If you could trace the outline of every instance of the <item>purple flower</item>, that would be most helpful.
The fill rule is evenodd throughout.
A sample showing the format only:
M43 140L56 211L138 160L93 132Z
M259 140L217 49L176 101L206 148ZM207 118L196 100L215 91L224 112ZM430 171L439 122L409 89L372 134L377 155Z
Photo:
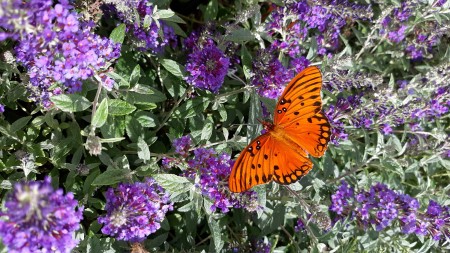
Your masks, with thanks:
M270 242L266 240L261 239L253 243L252 244L252 252L259 253L270 253L271 251L271 244Z
M269 52L265 51L260 53L259 57L256 58L253 63L253 76L251 80L252 85L256 86L258 92L261 96L269 98L274 99L280 96L286 85L290 81L293 76L291 72L281 64L281 62L273 55Z
M231 207L240 208L244 208L249 211L254 211L259 207L257 201L257 192L249 191L239 194L230 192L226 182L230 174L232 166L232 162L229 155L225 153L221 154L217 154L213 149L208 149L200 148L193 151L194 157L188 161L189 169L184 172L185 176L192 179L196 179L196 185L201 191L202 195L210 199L213 203L211 206L211 211L219 210L223 213L227 213Z
M354 189L350 187L349 186L345 181L341 181L341 185L335 193L331 196L332 202L330 209L340 215L342 215L343 214L345 209L349 206L348 200L354 198Z
M116 2L117 6L110 5L110 12L116 13L120 20L122 20L126 25L129 32L134 35L134 39L132 41L133 45L142 51L150 50L153 54L159 54L163 52L166 46L170 45L175 48L177 42L177 38L173 28L169 26L162 20L153 20L154 16L153 13L155 9L152 2L148 0L139 0L137 1L127 0L122 2ZM149 20L151 21L149 24L145 23ZM127 8L122 7L127 5ZM136 18L129 18L134 17Z
M5 110L5 106L2 104L0 104L0 113L3 113Z
M116 189L110 187L106 193L106 204L105 208L108 214L98 217L98 222L104 225L101 231L105 234L112 236L119 240L134 242L142 241L150 234L155 232L160 228L160 224L164 219L167 212L173 209L173 204L169 201L169 196L162 187L158 185L154 179L149 178L143 183L139 182L131 184L119 184Z
M198 88L209 90L215 93L217 93L223 83L230 64L230 60L215 44L213 40L208 39L196 47L194 49L188 56L186 68L190 75L185 79L188 83Z
M405 38L405 32L408 27L409 26L403 25L397 30L396 30L389 32L388 36L389 40L395 43L399 43L403 41Z
M74 232L80 228L80 222L82 218L83 207L77 207L78 203L71 192L64 194L62 189L55 190L51 185L51 178L47 177L42 181L35 181L16 183L12 192L7 196L5 204L5 211L0 213L0 237L10 252L70 252L79 243L74 237Z
M92 77L97 73L102 74L108 64L120 56L120 44L117 44L106 38L102 38L92 32L93 22L78 22L78 15L67 1L62 1L53 8L52 1L20 1L16 0L6 8L1 19L12 20L22 18L21 25L17 26L9 22L0 23L9 33L11 38L18 40L18 44L15 49L18 61L27 69L31 84L29 88L31 95L31 99L42 104L46 108L51 107L50 97L56 95L53 90L63 91L71 93L80 91L82 87L82 81ZM108 80L106 88L110 90L112 80Z
M438 0L435 4L435 5L440 7L444 5L447 1L448 0Z
M305 229L305 225L302 219L297 219L297 223L294 227L294 231L298 233L298 232L306 230Z
M366 229L370 228L370 224L375 225L377 230L382 230L397 223L394 221L398 221L403 233L408 234L415 233L416 235L429 236L435 240L439 240L444 236L448 237L450 234L449 225L450 227L450 215L448 207L444 208L436 202L431 200L426 212L421 212L419 202L415 199L405 194L397 193L390 189L384 184L378 183L371 187L369 191L360 190L353 198L351 194L345 194L349 188L347 184L343 181L336 193L331 196L332 200L330 210L337 214L338 219L344 219L348 217L354 219Z
M187 157L189 154L189 150L191 146L192 142L192 141L189 135L186 135L174 140L173 139L173 144L172 144L175 149L175 153L176 153L184 157Z
M328 1L322 0L316 1L314 5L310 5L307 0L293 1L284 7L276 7L272 12L269 20L266 25L266 28L273 37L277 38L276 35L282 31L283 36L283 40L275 40L271 46L293 59L300 57L303 50L302 46L307 40L315 35L318 46L318 54L325 55L336 51L339 47L339 37L344 26L349 22L353 22L357 20L366 20L371 18L372 12L370 5L359 5L346 0L338 0Z
M387 135L392 134L393 131L390 125L388 124L384 124L381 126L381 130L384 135Z

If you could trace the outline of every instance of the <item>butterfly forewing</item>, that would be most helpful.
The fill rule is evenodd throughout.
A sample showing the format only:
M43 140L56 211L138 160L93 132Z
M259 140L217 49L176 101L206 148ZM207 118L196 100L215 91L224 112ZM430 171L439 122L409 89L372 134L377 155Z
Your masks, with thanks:
M313 66L307 68L300 73L289 83L280 97L274 113L274 125L282 125L290 122L294 119L308 117L312 116L321 110L322 103L321 100L321 91L322 79L320 71L317 67Z

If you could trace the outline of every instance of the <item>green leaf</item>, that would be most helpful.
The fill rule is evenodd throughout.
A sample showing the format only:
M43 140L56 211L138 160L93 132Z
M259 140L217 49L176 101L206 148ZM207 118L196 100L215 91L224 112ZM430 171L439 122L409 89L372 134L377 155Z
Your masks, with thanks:
M212 135L213 129L213 123L211 122L207 122L204 126L202 130L201 136L201 140L209 140Z
M140 85L136 85L132 90L132 91L127 93L127 101L133 104L140 104L147 105L165 101L167 99L164 93L160 92L160 91L149 86Z
M152 19L150 15L145 15L143 23L143 28L146 29L149 27L150 27L151 23L152 23Z
M126 28L125 24L122 24L118 26L111 32L110 37L110 39L117 43L121 43L122 44L124 40L125 36L125 32Z
M164 189L173 194L175 193L179 193L188 192L193 186L193 185L187 178L179 176L172 174L158 174L153 176L153 177Z
M166 17L160 17L160 19L167 21L169 21L165 23L167 24L168 23L174 22L175 23L187 24L186 23L183 19L176 15L173 15L173 16L165 18Z
M109 102L109 113L110 115L119 116L131 114L132 112L136 110L136 107L133 105L128 103L128 102L118 99L111 99Z
M114 249L113 244L113 239L111 238L103 238L99 239L95 236L93 234L86 238L88 239L87 244L87 253L95 253L99 252L106 253L115 253L118 252Z
M252 57L244 44L241 48L241 57L243 65L243 69L246 80L250 80L252 76L252 71L251 73L252 65Z
M130 76L129 81L129 82L132 87L137 84L137 81L138 83L140 76L141 78L141 72L140 74L141 69L139 64L137 64L133 70Z
M125 117L115 117L111 116L113 117L107 117L107 119L106 124L104 124L101 128L100 127L103 138L116 138L124 136L125 132Z
M180 22L175 23L175 22L166 21L166 25L167 25L173 28L175 32L175 34L180 36L184 38L188 36L187 35L184 31L177 23L178 23L182 23ZM180 20L183 21L184 24L184 21L182 19ZM173 17L177 17L177 18L179 17L175 16Z
M51 155L51 160L53 164L59 165L62 163L64 163L67 156L70 152L72 148L72 145L75 143L73 139L69 138L61 140L55 140L55 145L52 151L53 151Z
M83 111L90 107L91 106L91 102L84 97L80 95L76 94L60 94L62 95L54 96L50 97L50 100L54 103L57 108L63 111L68 112L76 112Z
M159 10L155 12L153 16L155 17L153 18L160 19L167 19L172 17L176 15L175 14L172 10Z
M205 10L204 17L205 21L215 20L217 16L218 12L218 4L217 0L211 0L213 1L209 1L208 5L207 5Z
M17 120L11 124L11 129L16 132L22 130L28 123L31 120L32 116L25 116L27 117L23 117Z
M261 124L259 124L258 119L260 119L262 116L261 104L260 103L259 97L255 92L251 92L250 99L249 123L247 134L247 138L250 140L257 136L260 132L262 129Z
M129 114L126 118L126 132L127 134L133 142L137 142L140 136L141 136L144 134L142 125L139 122L135 117L131 117Z
M150 250L150 249L159 247L160 246L165 242L166 242L168 237L168 233L164 233L162 234L157 236L151 239L145 240L144 242L145 248Z
M112 185L117 184L115 183L123 182L125 178L130 178L130 171L126 169L109 169L97 176L95 179L92 183L93 186Z
M273 212L268 219L267 219L262 222L263 226L262 233L264 235L268 234L276 230L285 223L284 222L286 212L286 208L284 204L277 204L274 209Z
M156 125L155 121L157 121L157 119L155 115L150 112L142 111L137 111L134 115L134 116L140 124L144 127L155 127Z
M142 137L141 135L138 139L137 145L138 149L137 153L139 158L140 159L144 161L144 164L145 162L150 160L150 155L151 157L150 151L148 145Z
M222 249L224 245L224 240L223 242L222 235L223 233L220 226L218 222L214 220L212 216L208 216L208 226L210 229L213 239L215 252L221 252Z
M165 69L175 76L181 78L182 78L185 76L184 71L184 67L180 64L175 61L168 59L163 59L162 58L161 63Z
M231 33L225 36L225 40L231 41L233 42L242 43L256 39L255 38L255 37L248 29L242 28L241 28L231 31Z
M130 86L130 84L125 78L118 74L114 72L110 72L106 73L106 75L113 79L117 84L118 82L118 86L122 88L129 88Z
M174 115L181 118L185 118L184 119L193 117L198 114L203 112L208 106L211 101L209 98L205 97L198 97L187 101L180 106L180 107L175 110Z
M104 125L107 119L108 115L108 99L106 98L105 97L99 105L92 119L91 124L93 127L98 128Z

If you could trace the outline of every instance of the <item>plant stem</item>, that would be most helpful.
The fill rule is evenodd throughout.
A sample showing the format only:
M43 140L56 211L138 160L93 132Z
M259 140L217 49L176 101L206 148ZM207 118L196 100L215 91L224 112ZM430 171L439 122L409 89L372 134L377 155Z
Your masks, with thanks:
M93 119L97 109L97 106L101 91L103 86L102 87L101 81L98 81L98 87L93 103L93 107L91 116L91 120ZM93 132L95 128L91 126L91 127L90 131Z
M156 134L160 129L161 129L170 118L175 110L179 105L187 96L190 93L191 89L192 88L188 87L183 95L181 96L179 100L177 100L175 104L167 114L166 116L161 123L157 129L152 132Z

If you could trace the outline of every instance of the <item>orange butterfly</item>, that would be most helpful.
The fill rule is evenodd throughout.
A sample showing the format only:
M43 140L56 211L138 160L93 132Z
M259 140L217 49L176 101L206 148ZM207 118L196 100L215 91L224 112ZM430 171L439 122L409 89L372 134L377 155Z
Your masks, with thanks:
M322 83L321 71L316 66L311 66L299 73L287 86L278 101L274 114L274 123L262 122L267 132L254 139L240 154L233 167L229 180L229 187L232 192L243 192L256 185L266 183L272 180L280 184L288 184L296 182L299 178L307 174L312 169L313 163L307 156L320 157L325 153L332 132L328 120L321 111L322 103L320 94Z

